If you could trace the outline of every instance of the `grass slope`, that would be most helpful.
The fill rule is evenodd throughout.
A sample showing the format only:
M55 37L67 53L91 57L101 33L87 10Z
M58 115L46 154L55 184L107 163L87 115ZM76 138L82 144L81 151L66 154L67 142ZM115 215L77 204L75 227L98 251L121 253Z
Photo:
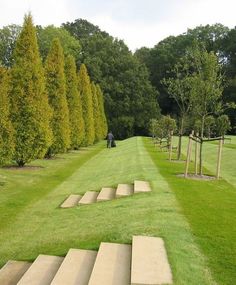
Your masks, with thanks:
M236 230L235 226L236 222L236 188L224 180L216 181L199 181L177 177L176 175L184 172L184 163L170 162L167 160L168 154L156 150L150 140L146 139L145 144L153 160L159 169L161 174L166 180L176 196L192 229L194 235L197 242L208 259L208 265L212 270L219 284L226 285L231 285L236 284ZM204 163L213 166L209 158L214 152L214 145L208 144L206 148L208 160ZM231 148L231 154L227 153L224 148L224 164L228 158L230 165L236 164L232 159L235 151ZM231 173L227 173L227 169L222 168L222 173L229 178ZM210 174L205 168L204 172Z
M39 253L61 255L65 255L69 248L77 248L98 249L100 241L130 243L133 235L143 235L160 236L164 238L173 272L175 285L196 285L215 284L206 265L205 258L196 245L195 239L170 187L166 180L160 173L144 146L142 138L133 138L119 143L117 149L105 149L99 153L99 145L85 153L64 154L65 160L45 161L37 161L47 168L25 173L7 170L1 170L1 174L5 176L6 184L1 187L0 198L5 203L1 203L0 216L4 215L2 223L7 224L1 229L0 238L0 265L4 264L8 259L34 260ZM138 194L131 197L68 209L57 208L69 193L83 193L88 190L99 190L103 186L115 186L119 183L130 183L135 179L150 180L153 192L149 193ZM81 160L89 155L90 159L81 164ZM17 177L17 185L13 182Z

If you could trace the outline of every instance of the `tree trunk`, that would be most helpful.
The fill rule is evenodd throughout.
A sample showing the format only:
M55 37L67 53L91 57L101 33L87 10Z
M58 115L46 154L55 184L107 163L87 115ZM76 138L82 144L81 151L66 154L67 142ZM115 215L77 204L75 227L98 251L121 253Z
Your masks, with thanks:
M25 163L25 161L23 160L18 160L16 161L19 167L24 167Z
M200 138L201 140L200 144L199 159L199 167L201 169L199 169L201 177L203 175L202 168L203 168L202 165L202 156L203 140L204 128L205 120L205 116L202 117L201 128L201 138Z
M179 134L178 150L178 153L177 160L181 160L180 159L182 148L182 144L183 128L184 118L182 115L181 120Z
M200 175L202 176L203 175L202 168L203 168L202 165L202 152L203 142L201 138L200 146L199 157L199 161Z

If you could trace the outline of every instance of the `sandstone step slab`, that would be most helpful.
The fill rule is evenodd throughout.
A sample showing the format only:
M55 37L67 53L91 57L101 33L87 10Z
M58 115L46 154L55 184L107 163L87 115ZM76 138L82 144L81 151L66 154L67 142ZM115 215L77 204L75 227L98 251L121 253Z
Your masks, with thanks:
M10 260L1 268L0 273L0 284L3 285L16 285L17 283L22 277L29 268L30 267L32 263L20 261L16 261Z
M97 199L97 197L99 193L94 191L87 191L83 196L79 202L78 204L88 204L95 203Z
M64 258L56 256L43 255L39 255L28 270L23 276L17 284L18 285L49 285L54 277L60 266Z
M140 181L136 180L135 182L134 180L134 193L149 192L151 191L151 188L149 182L145 181Z
M130 277L131 255L131 246L122 244L110 243L101 243L98 253L91 276L90 280L88 285L130 285Z
M140 236L133 236L132 247L132 253L131 276L131 285L153 285L172 284L172 275L171 270L169 265L165 248L163 240L161 238Z
M112 188L103 187L98 196L97 197L97 201L106 201L114 199L116 194L116 189Z
M67 254L64 260L54 278L52 282L51 281L51 285L87 285L92 271L97 254L97 252L95 251L90 250L70 249Z
M131 195L134 193L134 186L130 184L118 184L118 186L116 192L116 196L117 198Z
M82 196L81 195L71 194L63 203L60 207L63 208L68 208L77 206Z

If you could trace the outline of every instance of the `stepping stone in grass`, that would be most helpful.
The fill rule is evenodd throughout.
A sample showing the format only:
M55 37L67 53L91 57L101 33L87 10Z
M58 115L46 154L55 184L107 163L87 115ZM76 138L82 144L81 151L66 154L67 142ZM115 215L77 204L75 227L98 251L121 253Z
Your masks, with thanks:
M51 282L59 268L64 258L56 256L43 255L39 255L28 270L23 276L17 284L18 285L50 285Z
M99 193L94 191L87 191L83 196L79 202L78 204L88 204L95 203L97 199L97 197Z
M149 192L151 191L151 188L149 182L145 181L140 181L136 180L135 182L134 180L134 193Z
M167 256L163 240L161 238L141 236L133 236L132 247L132 254L131 277L131 285L137 285L135 284L145 285L149 284L156 285L168 284L172 284L172 276L170 266L168 262Z
M107 188L106 187L102 188L102 189L97 197L97 201L106 201L114 199L116 194L116 189L112 188Z
M60 207L63 208L69 208L77 206L82 196L81 195L71 194L62 204Z
M118 186L116 192L116 196L117 198L131 195L134 193L134 186L130 184L118 184Z
M87 285L94 265L97 254L97 252L95 251L90 250L70 249L67 254L64 260L50 285Z
M0 284L3 285L15 285L22 277L29 268L31 265L32 264L28 262L18 261L14 261L10 260L1 268L0 273Z
M131 246L122 244L110 243L106 243L102 242L100 246L91 276L88 285L130 285L130 276L131 254Z

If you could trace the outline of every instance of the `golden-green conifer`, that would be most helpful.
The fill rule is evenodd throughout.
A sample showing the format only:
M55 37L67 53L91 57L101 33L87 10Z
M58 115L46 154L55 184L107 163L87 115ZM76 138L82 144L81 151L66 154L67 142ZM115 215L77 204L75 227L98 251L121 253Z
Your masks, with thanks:
M95 138L95 143L103 138L103 126L101 118L100 110L98 101L97 90L96 85L92 82L91 86L93 102L93 114L94 120Z
M76 149L78 149L81 145L83 141L85 133L84 127L84 123L82 109L80 94L78 88L78 80L76 72L76 66L74 57L69 55L66 59L65 62L66 89L66 93L69 111L69 115L71 135L71 148Z
M14 158L20 167L33 159L43 157L51 143L52 136L49 124L51 113L51 108L49 107L47 94L45 88L45 79L37 42L36 34L31 15L27 15L25 18L23 28L16 43L16 46L14 52L14 64L12 70L12 81L11 104L11 118L15 132L15 149Z
M81 96L82 108L83 112L83 116L85 127L85 136L83 144L86 146L88 145L92 145L94 143L95 137L94 125L93 110L93 104L91 87L89 75L88 76L86 65L82 64L79 71L78 78L78 88L80 92Z
M50 105L53 111L51 122L51 127L53 134L53 142L51 146L48 151L47 156L52 156L58 153L62 153L68 150L70 143L70 134L69 117L69 113L67 101L66 96L66 86L64 70L64 59L63 50L60 43L59 39L53 39L52 45L46 60L45 66L46 84L48 95Z
M100 112L99 111L100 115L100 119L102 127L102 132L103 138L105 138L107 134L108 130L107 120L106 117L104 107L104 103L103 94L101 89L99 85L98 84L96 85L98 101Z
M1 67L0 68L0 121L0 164L3 164L11 159L13 155L15 145L14 142L14 130L12 124L10 120L10 111L9 92L10 88L9 83L9 75L7 70Z

